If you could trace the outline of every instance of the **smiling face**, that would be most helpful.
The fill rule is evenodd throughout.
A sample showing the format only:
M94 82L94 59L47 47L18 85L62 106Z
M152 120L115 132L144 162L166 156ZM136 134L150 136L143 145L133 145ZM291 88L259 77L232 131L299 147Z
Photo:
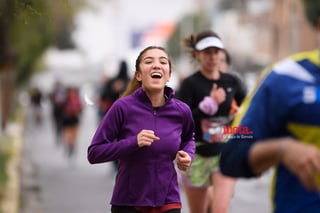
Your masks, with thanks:
M171 76L170 63L168 56L166 52L162 50L157 48L152 48L154 49L149 49L142 54L140 58L140 61L138 69L136 72L135 76L138 81L141 82L141 86L147 91L162 91L169 80Z

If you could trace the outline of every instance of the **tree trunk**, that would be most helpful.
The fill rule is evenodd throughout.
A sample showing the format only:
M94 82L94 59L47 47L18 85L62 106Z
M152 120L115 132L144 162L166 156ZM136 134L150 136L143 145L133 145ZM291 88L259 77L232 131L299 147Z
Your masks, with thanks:
M15 86L15 73L13 69L12 68L3 70L5 69L0 70L0 117L1 127L0 134L6 127L6 125L9 119L13 109L13 101Z

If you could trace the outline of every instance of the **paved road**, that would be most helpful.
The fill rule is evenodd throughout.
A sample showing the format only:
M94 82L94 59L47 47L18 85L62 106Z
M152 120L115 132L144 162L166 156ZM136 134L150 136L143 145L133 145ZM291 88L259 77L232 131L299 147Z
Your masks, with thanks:
M21 167L21 208L19 213L84 213L88 212L95 213L109 212L109 202L112 190L114 178L111 163L96 165L90 165L86 159L86 150L96 127L95 109L91 105L85 108L80 128L76 160L70 163L66 157L62 146L57 146L54 139L53 128L49 114L50 106L45 103L43 121L41 125L37 125L32 118L32 112L29 108L27 111ZM268 213L270 211L268 186L271 174L269 171L268 174L257 180L239 180L235 190L231 208L231 213ZM183 190L182 195L184 208L182 212L187 213L187 206Z

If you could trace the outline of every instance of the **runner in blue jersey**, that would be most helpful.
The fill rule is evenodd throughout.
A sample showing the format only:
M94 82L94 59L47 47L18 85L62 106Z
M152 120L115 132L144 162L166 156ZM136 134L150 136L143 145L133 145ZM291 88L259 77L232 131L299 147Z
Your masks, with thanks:
M274 213L313 213L320 212L320 53L318 49L310 52L302 52L291 56L267 68L264 72L257 87L246 98L233 124L238 127L234 130L247 130L230 136L229 140L222 149L220 161L220 167L223 174L234 177L254 177L258 176L271 167L275 167L275 178L273 184L274 189L272 195ZM306 9L312 10L318 19L313 22L320 33L320 1L304 1L307 4L313 2L313 8L306 5Z

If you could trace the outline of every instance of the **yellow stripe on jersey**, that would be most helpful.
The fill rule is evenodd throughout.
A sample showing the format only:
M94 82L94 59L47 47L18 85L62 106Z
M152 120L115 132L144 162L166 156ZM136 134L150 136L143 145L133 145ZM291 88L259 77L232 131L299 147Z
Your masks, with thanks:
M295 61L304 60L302 59L307 59L311 61L313 63L318 66L320 66L319 55L319 50L315 50L313 51L307 51L299 53L296 54L290 57L291 58L295 60Z
M309 144L312 144L320 148L320 126L314 126L302 124L294 123L289 123L287 126L287 127L291 134L297 138L297 139Z
M308 125L296 123L289 123L287 126L288 129L293 136L305 143L311 144L315 146L320 148L320 126ZM274 167L275 169L274 175L272 179L271 186L270 197L271 195L271 200L274 201L275 191L275 186L277 175L278 170L276 169L279 167ZM273 202L271 203L273 211L275 208L275 203ZM317 179L317 183L320 184L320 176L318 176Z
M302 125L303 124L290 123L288 126L289 131L298 139L305 143L313 145L319 148L320 148L320 126ZM316 180L318 185L320 186L320 174L319 172L316 176Z

